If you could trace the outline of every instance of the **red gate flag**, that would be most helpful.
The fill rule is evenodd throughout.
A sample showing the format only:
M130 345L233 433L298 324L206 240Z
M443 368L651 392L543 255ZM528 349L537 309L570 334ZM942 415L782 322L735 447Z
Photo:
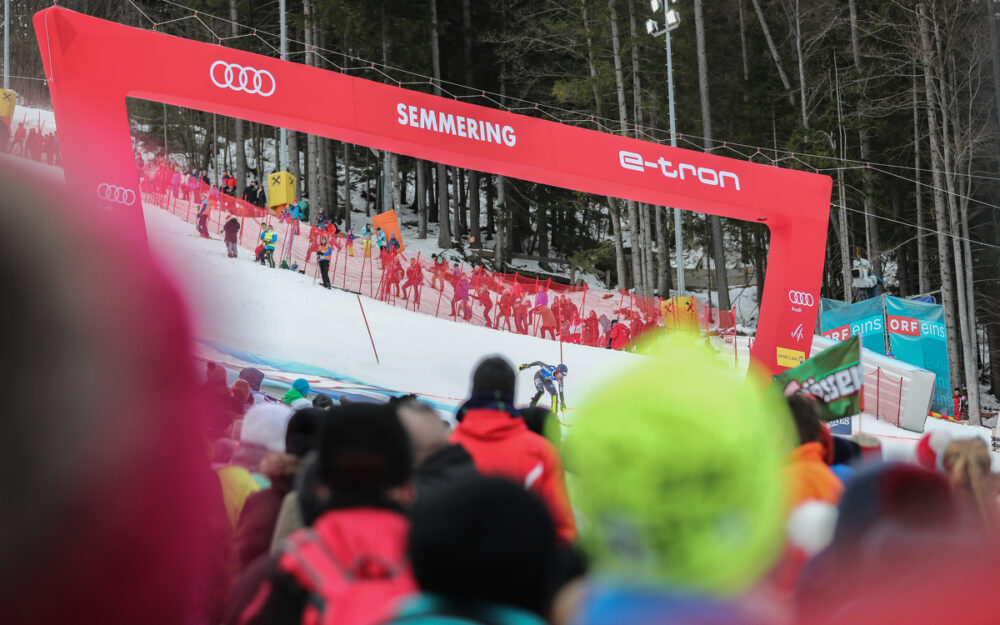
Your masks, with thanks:
M91 189L99 203L133 227L137 237L145 233L125 98L133 97L240 118L441 163L591 193L766 224L771 233L766 284L752 356L775 372L783 370L790 354L808 354L812 342L822 276L832 180L826 176L736 160L585 129L448 99L222 46L193 41L97 19L54 6L33 16L58 127L67 184L76 189Z

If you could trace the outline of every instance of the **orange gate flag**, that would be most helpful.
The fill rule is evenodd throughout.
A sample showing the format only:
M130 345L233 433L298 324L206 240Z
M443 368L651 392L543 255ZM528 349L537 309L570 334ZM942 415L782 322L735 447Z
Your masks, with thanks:
M397 240L400 244L399 253L405 252L406 247L403 241L396 214L394 210L390 210L373 216L371 220L375 229L381 228L384 232L386 236L386 242L390 239L392 234L395 234Z

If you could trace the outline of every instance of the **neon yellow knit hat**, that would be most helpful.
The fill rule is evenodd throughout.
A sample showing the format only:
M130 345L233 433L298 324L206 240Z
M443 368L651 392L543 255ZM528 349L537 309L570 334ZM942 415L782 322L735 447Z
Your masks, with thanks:
M637 359L634 368L622 372L588 399L575 414L573 432L564 447L569 465L577 470L576 504L585 518L582 543L594 558L598 571L631 583L667 584L674 588L726 595L738 592L756 581L777 558L782 542L785 491L783 465L792 440L788 408L779 395L768 395L758 375L745 379L728 370L702 345L689 338L672 337L656 344L652 358Z

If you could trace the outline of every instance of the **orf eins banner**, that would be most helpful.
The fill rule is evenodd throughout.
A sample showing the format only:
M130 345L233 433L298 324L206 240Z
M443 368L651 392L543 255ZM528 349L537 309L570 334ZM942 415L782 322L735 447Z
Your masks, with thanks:
M860 336L863 347L879 354L885 354L885 332L881 297L877 297L831 310L825 308L821 314L821 332L824 337L837 341L843 341L853 336Z
M886 328L889 335L890 349L895 358L931 371L937 376L931 406L933 411L952 416L954 411L951 398L950 371L948 356L946 327L944 321L943 307L939 305L886 296Z

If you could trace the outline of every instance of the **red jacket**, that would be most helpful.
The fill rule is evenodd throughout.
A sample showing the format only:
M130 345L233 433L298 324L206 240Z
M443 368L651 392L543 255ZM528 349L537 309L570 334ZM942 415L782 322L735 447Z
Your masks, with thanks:
M499 409L487 408L469 409L449 439L451 443L462 445L472 457L477 470L484 474L503 476L523 485L541 498L546 504L553 518L559 540L569 543L576 539L577 531L565 484L563 469L558 453L549 441L529 430L523 420Z
M625 325L621 323L618 323L609 331L608 336L610 343L610 348L616 350L621 350L626 346L629 340L629 331Z
M385 622L394 614L398 600L417 591L417 587L406 556L409 521L401 514L390 510L370 507L336 509L325 513L312 526L294 533L287 539L277 559L277 570L280 575L290 576L294 583L311 597L304 607L303 622L312 622L318 625L374 625ZM239 625L265 623L279 605L291 606L288 597L280 596L282 585L266 579L250 603L242 610L238 620Z

